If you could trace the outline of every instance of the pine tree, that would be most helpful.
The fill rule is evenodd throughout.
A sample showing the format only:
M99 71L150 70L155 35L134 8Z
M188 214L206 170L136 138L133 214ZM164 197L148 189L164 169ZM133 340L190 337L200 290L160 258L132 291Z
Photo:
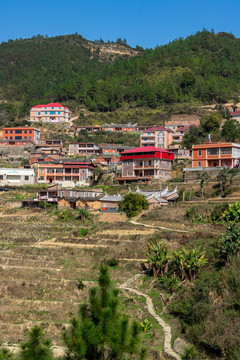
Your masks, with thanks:
M119 290L112 287L107 266L102 265L100 268L100 275L98 281L99 287L90 289L89 303L85 303L80 306L79 315L71 320L71 328L64 333L64 340L68 350L64 359L71 359L78 360L82 359L89 360L112 360L131 359L134 354L139 356L139 359L143 359L145 354L145 350L141 349L139 336L140 328L137 322L129 323L129 317L121 313L119 309L119 297L118 299Z
M50 346L51 346L51 342L50 340L45 338L42 330L39 326L35 326L29 333L28 340L22 344L21 343L21 348L20 359L23 360L51 360L53 359L52 352Z

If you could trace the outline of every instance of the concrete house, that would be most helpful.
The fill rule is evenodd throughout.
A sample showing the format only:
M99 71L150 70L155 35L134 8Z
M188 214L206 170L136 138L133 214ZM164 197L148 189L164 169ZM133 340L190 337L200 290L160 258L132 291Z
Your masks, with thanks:
M34 178L34 169L16 168L0 168L0 186L11 185L17 186L34 184L35 179Z

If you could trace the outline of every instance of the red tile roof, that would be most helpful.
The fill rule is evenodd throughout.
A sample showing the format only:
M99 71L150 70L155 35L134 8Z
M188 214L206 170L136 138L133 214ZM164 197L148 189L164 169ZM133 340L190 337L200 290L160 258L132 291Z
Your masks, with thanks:
M149 132L150 130L150 132L161 131L162 130L163 131L167 131L172 132L172 130L170 129L165 128L167 127L162 126L160 127L156 127L150 128L145 130L145 132Z
M62 105L59 103L51 103L47 104L40 104L32 107L32 108L36 108L49 107L65 107L63 108L68 109L67 107Z
M171 152L160 148L158 148L154 146L142 146L144 147L140 147L133 149L122 152L121 155L124 154L138 153L139 151L139 153L148 152L164 152L168 153Z

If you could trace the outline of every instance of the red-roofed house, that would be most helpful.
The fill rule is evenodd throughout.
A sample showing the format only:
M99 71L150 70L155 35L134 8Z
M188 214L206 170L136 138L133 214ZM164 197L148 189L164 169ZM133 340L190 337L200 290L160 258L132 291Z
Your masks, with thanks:
M120 161L122 161L122 177L116 179L120 182L124 182L125 183L135 181L147 181L160 178L162 175L163 179L171 178L172 163L174 159L174 154L161 148L158 148L154 146L145 146L123 152L120 157Z
M66 107L62 105L59 103L50 103L48 104L44 104L33 106L30 111L30 121L35 122L41 121L46 122L55 122L53 123L60 122L68 122L70 118L70 110Z
M140 138L140 145L143 147L150 146L154 146L158 148L160 148L167 149L168 147L172 142L172 131L162 126L163 127L155 127L148 129L144 131L143 132Z

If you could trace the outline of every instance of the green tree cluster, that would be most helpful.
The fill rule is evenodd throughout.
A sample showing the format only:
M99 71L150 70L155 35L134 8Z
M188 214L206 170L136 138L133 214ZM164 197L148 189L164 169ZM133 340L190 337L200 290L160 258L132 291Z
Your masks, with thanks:
M126 213L127 217L132 217L136 216L149 207L148 201L147 201L145 196L141 194L135 193L129 193L125 195L123 200L119 202L119 211L122 212Z

